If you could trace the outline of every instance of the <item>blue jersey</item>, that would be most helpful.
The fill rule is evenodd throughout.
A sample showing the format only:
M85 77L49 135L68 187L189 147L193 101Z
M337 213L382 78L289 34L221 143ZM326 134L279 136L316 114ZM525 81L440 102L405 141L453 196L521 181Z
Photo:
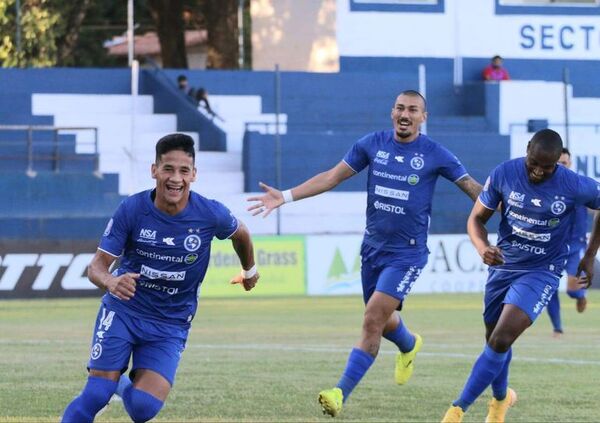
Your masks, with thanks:
M582 205L596 209L600 208L600 187L593 179L579 175L561 166L557 166L552 176L541 183L534 184L529 181L524 158L517 158L503 163L495 168L486 182L478 200L486 207L494 211L502 201L502 216L498 232L498 246L504 254L505 263L494 268L508 270L548 270L558 274L562 272L569 250L569 244L576 207Z
M587 241L587 222L588 214L587 207L583 206L577 206L574 213L575 213L569 244L571 251L579 250L585 248Z
M153 202L154 190L148 190L129 197L122 202L109 223L101 240L99 249L115 257L121 256L119 267L112 274L119 275L129 272L140 274L134 297L124 302L108 292L104 297L106 304L115 309L141 318L188 326L196 312L199 287L205 275L209 263L211 242L214 236L220 239L228 238L237 230L238 221L224 205L191 192L186 208L175 216L168 215L156 208Z
M433 193L436 181L440 175L454 182L468 175L466 170L457 158L444 147L422 134L411 143L402 143L395 141L393 130L368 134L355 143L344 158L345 163L358 173L368 165L368 172L366 224L364 243L377 249L395 252L405 252L410 248L421 255L428 252L426 245ZM413 255L406 257L407 263L415 259Z

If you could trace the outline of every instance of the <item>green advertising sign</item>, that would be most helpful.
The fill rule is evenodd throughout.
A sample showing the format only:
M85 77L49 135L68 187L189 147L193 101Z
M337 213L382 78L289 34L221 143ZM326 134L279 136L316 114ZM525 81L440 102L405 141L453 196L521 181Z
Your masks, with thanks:
M256 287L249 293L245 291L242 286L229 284L230 279L239 273L241 268L239 260L233 248L230 240L219 241L215 240L212 244L210 263L207 273L201 288L201 297L236 297L252 294L264 296L289 295L306 295L305 274L305 240L303 236L253 236L255 258L260 277Z

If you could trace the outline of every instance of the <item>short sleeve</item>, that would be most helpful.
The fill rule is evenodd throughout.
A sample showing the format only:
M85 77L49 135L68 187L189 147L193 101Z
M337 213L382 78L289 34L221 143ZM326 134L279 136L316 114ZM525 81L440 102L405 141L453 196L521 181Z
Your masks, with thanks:
M215 200L211 200L211 207L216 219L215 235L217 238L222 240L231 237L236 231L239 225L239 223L237 219L227 207L221 203Z
M491 210L495 210L498 206L502 200L502 196L500 188L501 184L502 176L501 177L502 172L501 167L496 167L488 177L483 187L482 191L478 197L483 206Z
M354 172L358 173L370 164L370 160L367 147L371 141L374 135L370 134L365 136L356 142L344 156L343 160Z
M580 175L579 174L578 194L577 203L593 209L600 209L600 186L594 179Z
M443 146L439 145L438 147L439 163L439 173L445 178L454 183L468 174L467 170L456 156Z
M123 253L130 231L129 220L127 214L127 199L121 203L108 223L103 234L100 242L99 249L106 252L111 255L118 257Z

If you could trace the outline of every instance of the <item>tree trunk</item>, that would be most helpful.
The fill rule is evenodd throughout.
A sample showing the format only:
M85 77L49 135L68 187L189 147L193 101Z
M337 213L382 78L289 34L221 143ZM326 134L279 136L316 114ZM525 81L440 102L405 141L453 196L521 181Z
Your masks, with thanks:
M207 68L218 69L239 69L238 59L239 55L237 14L238 10L238 0L203 0L203 10L208 36L208 47Z
M57 42L58 49L57 56L57 66L63 66L68 65L70 61L70 57L76 47L82 23L85 18L86 14L92 0L82 0L74 2L66 20L66 31Z
M156 24L158 37L160 42L162 63L164 68L187 68L188 66L185 43L184 32L183 9L183 0L148 0L148 4L151 10L151 13Z

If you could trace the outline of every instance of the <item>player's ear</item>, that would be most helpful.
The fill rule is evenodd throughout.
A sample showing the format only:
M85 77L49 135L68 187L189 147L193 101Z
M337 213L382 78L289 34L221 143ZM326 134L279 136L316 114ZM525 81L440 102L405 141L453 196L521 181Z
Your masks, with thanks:
M426 110L423 114L423 121L426 121L428 117L428 113Z
M196 167L194 167L192 173L192 177L191 182L195 182L196 180L197 171Z
M156 163L152 163L151 168L151 175L153 179L156 179L157 175L157 167Z

